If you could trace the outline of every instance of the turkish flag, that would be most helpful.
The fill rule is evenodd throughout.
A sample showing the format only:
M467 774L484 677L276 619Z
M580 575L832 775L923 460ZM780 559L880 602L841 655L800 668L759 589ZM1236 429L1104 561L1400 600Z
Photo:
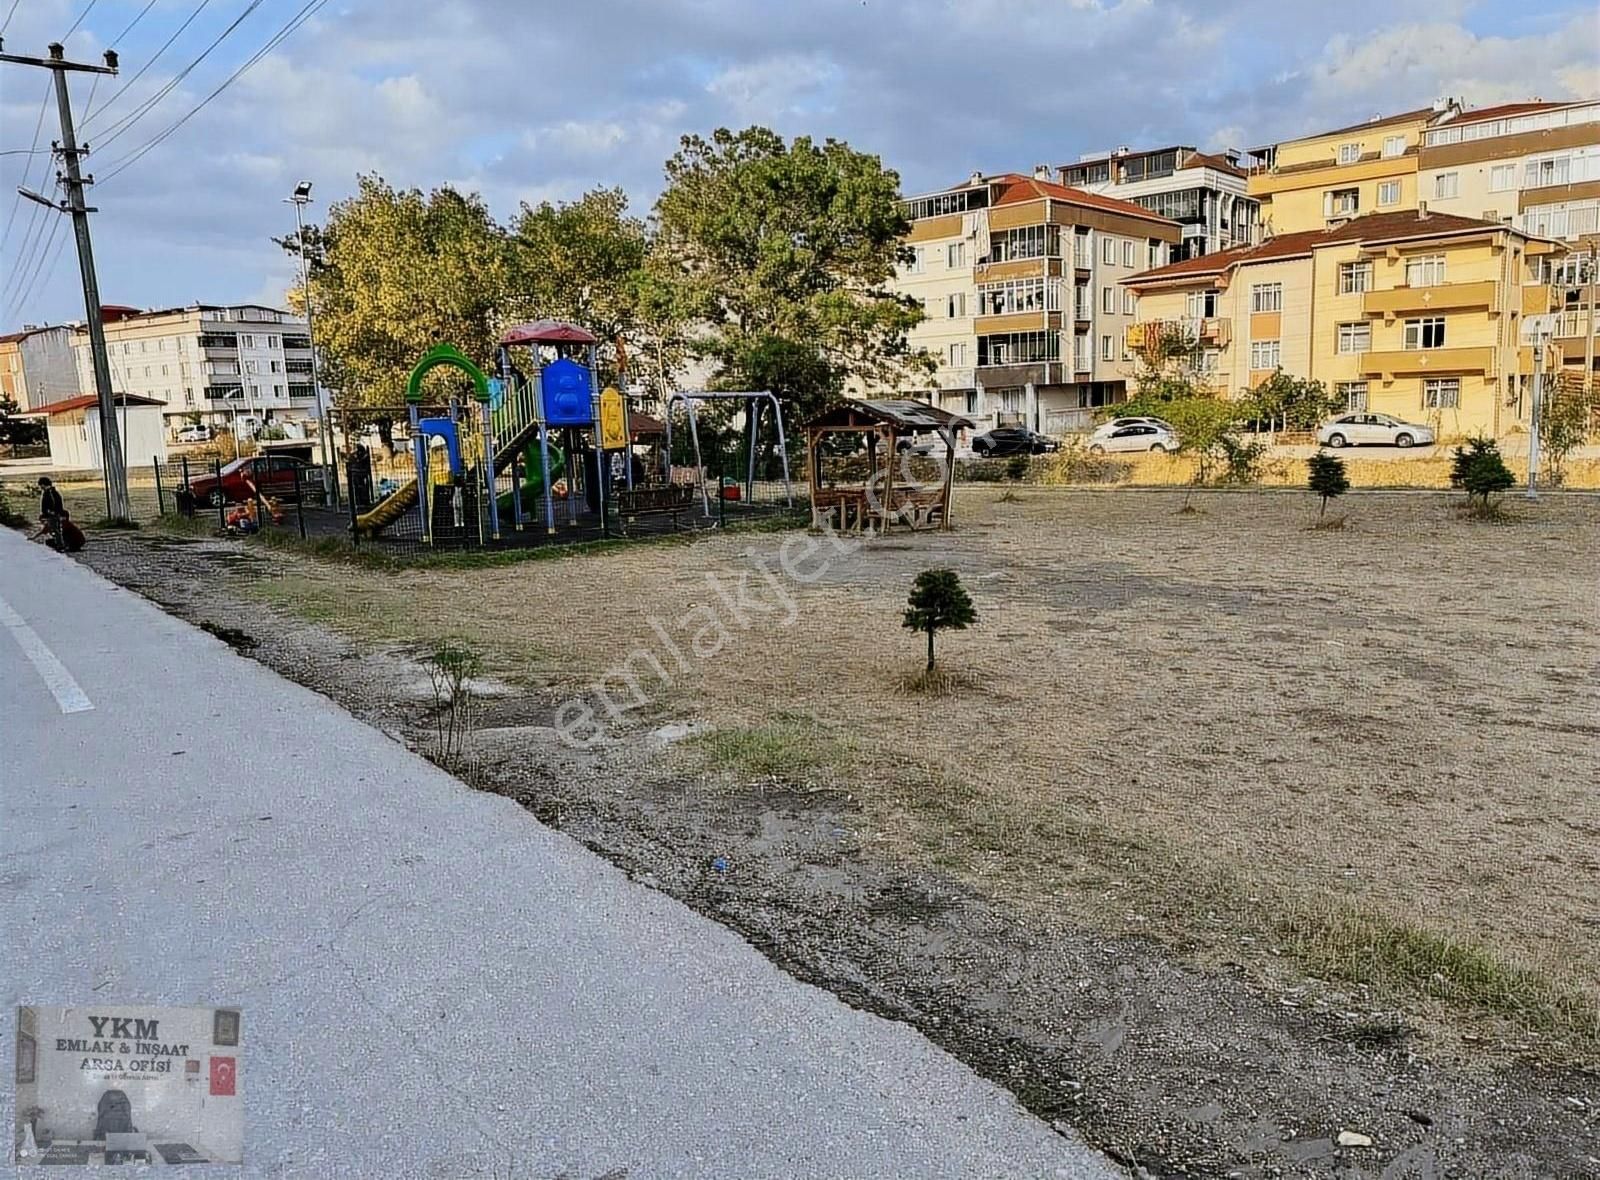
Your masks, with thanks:
M236 1092L236 1058L213 1056L210 1060L209 1094L213 1096L234 1096Z

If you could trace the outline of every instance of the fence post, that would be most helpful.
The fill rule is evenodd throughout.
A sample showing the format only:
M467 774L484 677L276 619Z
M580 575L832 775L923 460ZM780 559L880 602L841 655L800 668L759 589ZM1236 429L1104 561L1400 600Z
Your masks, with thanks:
M347 500L349 510L351 539L352 547L359 547L359 530L357 526L358 509L356 495L355 475L353 465L347 462L346 467L347 489L348 493Z
M217 499L218 522L220 530L226 530L226 517L225 508L226 498L221 479L221 461L218 457L213 463L216 486L215 495Z
M307 536L304 512L304 488L301 476L297 473L296 484L296 502L300 539L305 540ZM324 495L328 484L324 483Z
M154 456L152 462L158 501L158 516L165 516L164 493L162 482L159 456Z
M719 528L725 528L726 522L726 508L727 498L725 494L724 479L720 464L716 488L719 506Z

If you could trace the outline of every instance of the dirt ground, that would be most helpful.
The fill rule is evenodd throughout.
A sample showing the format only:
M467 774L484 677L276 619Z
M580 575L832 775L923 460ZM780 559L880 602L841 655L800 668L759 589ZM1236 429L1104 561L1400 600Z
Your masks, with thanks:
M85 559L182 614L251 636L252 654L424 749L433 697L418 657L442 637L470 642L487 659L470 780L521 799L535 815L736 929L790 970L870 1009L912 1022L1028 1104L1152 1175L1580 1176L1600 1172L1600 948L1600 609L1600 499L1548 496L1505 526L1464 521L1444 495L1352 495L1337 507L1347 527L1313 532L1314 502L1297 493L1199 493L1185 516L1178 493L1021 490L1016 502L979 487L959 497L956 532L839 545L800 534L742 534L506 566L380 573L219 541L102 533ZM955 681L933 696L909 688L925 649L898 621L914 573L939 564L959 570L979 609L975 628L939 637L940 662ZM604 724L565 728L601 740L577 750L556 733L587 707ZM1371 1137L1373 1146L1340 1146L1341 1130ZM628 709L613 721L594 685Z

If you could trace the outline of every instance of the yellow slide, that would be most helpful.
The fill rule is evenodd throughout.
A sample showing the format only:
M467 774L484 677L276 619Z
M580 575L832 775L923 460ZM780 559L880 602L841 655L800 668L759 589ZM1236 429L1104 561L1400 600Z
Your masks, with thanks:
M356 517L355 524L357 531L371 537L395 521L417 502L418 491L417 482L414 477L368 511Z

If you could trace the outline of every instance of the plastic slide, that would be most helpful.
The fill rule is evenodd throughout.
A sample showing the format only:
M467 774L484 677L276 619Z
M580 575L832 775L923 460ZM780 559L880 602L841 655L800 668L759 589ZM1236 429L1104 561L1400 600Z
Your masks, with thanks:
M523 463L524 479L522 487L522 507L525 518L536 518L542 510L541 506L544 490L544 478L538 445L534 445L526 450ZM564 472L565 457L560 448L550 447L551 473L553 480L559 480ZM507 491L498 496L498 504L502 525L511 519L513 511L513 492Z
M360 532L373 537L384 528L393 523L417 502L417 481L413 477L367 512L357 516L355 522L356 529Z

